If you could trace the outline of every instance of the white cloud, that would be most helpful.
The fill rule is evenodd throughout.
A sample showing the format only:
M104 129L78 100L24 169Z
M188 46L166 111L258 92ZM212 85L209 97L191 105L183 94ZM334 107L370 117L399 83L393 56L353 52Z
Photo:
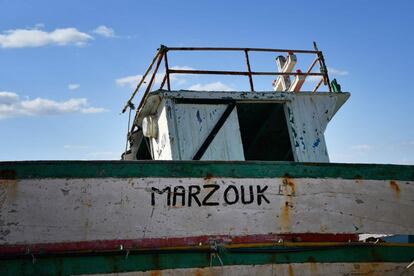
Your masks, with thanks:
M345 76L349 74L349 72L344 70L337 69L330 67L326 68L328 69L328 73L333 76Z
M94 30L92 31L95 33L107 38L114 37L115 37L115 33L113 29L108 27L104 25L100 25Z
M80 112L85 114L100 113L108 111L104 108L89 107L85 107L80 110Z
M233 88L227 85L220 82L212 82L214 83L202 84L197 84L193 85L188 88L189 90L206 91L230 91L235 90Z
M102 108L91 107L86 98L74 98L64 101L60 101L60 102L48 99L40 98L36 98L32 100L28 99L22 100L17 93L4 91L0 93L0 119L19 116L27 116L50 115L56 115L70 113L98 113L107 111L106 109Z
M80 88L80 84L69 84L68 87L69 90L75 90L79 88Z
M75 28L68 28L56 29L50 32L44 31L37 28L35 29L16 29L4 31L0 36L0 48L14 48L35 47L39 47L49 45L58 45L60 46L69 45L84 46L88 41L93 39L93 37L85 33L81 32Z
M116 79L115 82L116 82L118 86L123 87L127 86L131 88L135 88L143 76L144 75L138 74L140 75L133 75L120 78ZM170 74L170 80L173 84L180 85L181 85L187 82L186 81L185 77L190 75L188 74ZM154 85L160 85L165 75L165 72L161 72L156 74L155 81ZM173 66L175 67L171 67L171 69L184 70L194 70L194 68L187 66ZM152 75L151 74L147 76L145 84L146 82L147 84L150 80Z
M45 27L45 24L43 23L38 23L36 24L35 25L35 29L41 29Z
M345 76L349 74L349 72L344 70L337 69L330 67L328 67L328 72L330 76L336 77L341 76ZM308 76L306 79L311 82L316 82L316 83L320 81L322 77L320 76Z

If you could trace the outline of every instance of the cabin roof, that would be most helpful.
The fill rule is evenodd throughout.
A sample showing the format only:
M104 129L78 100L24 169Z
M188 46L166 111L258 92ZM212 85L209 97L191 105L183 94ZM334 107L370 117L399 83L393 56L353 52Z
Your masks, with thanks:
M300 93L267 91L258 92L242 91L203 91L181 90L170 91L164 90L157 90L149 93L147 98L138 112L134 122L139 125L144 117L155 113L159 105L163 99L173 99L178 102L182 102L198 104L214 104L227 103L232 101L239 102L255 102L259 103L270 102L279 102L281 103L291 101L298 97L309 97L317 101L322 98L329 97L333 97L337 98L332 117L347 100L350 96L349 92L334 93L330 92L320 92L316 93L310 92L298 92Z

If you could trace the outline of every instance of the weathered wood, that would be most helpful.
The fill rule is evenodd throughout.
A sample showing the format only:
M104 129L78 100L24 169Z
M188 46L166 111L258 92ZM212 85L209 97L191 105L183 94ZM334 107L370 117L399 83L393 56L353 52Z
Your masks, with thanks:
M273 233L369 233L414 234L414 181L300 178L265 178L261 179L247 178L243 179L231 178L152 178L96 178L82 179L76 178L4 179L0 180L0 217L1 223L0 244L26 244L85 241L90 240L170 238L197 236L210 236L227 234L233 236L258 235Z
M176 91L172 92L165 92L151 93L149 99L160 99L157 109L144 109L148 106L154 105L152 100L142 110L142 116L157 116L160 120L159 130L169 134L162 139L171 141L163 144L171 154L161 156L155 155L155 159L174 160L191 160L224 110L224 105L231 101L238 103L254 102L260 110L260 103L283 103L286 119L294 160L300 162L329 162L329 158L324 137L324 133L327 125L337 111L348 98L349 93L284 93L280 92L256 93ZM237 115L234 110L213 143L217 148L206 151L215 151L219 154L206 155L203 160L245 160ZM160 109L168 109L169 116L160 118ZM152 145L155 149L160 147L156 140L152 140ZM264 122L256 122L260 124Z
M319 247L314 245L303 246L299 245L286 246L276 245L265 247L236 248L227 246L217 246L217 250L211 249L207 251L199 250L158 250L147 252L142 252L127 251L120 248L110 254L95 254L91 252L86 252L75 255L65 254L36 256L31 255L30 248L26 256L16 258L0 259L0 275L68 275L91 274L149 271L158 274L180 273L186 275L198 268L200 273L205 272L225 271L224 275L242 269L251 272L267 272L266 267L272 267L274 272L284 273L287 269L289 275L301 275L305 267L316 275L334 272L329 275L340 275L349 271L349 275L353 272L365 275L383 275L383 273L406 271L406 275L411 275L411 270L405 271L406 267L412 260L414 256L414 247L409 245L361 244L357 246L346 244Z
M173 113L172 117L175 123L170 125L174 129L170 132L176 134L175 138L177 147L171 151L179 151L179 160L192 160L194 155L212 130L225 110L227 105L185 104L176 104L171 107ZM240 135L238 118L236 109L235 107L203 155L201 160L244 160L243 148Z
M310 262L306 263L278 264L257 265L221 266L199 268L175 269L159 270L154 270L142 272L132 272L101 274L93 274L103 276L133 276L166 275L170 276L177 275L217 275L236 276L265 275L286 276L299 275L303 276L338 275L342 275L346 276L351 275L387 275L391 276L400 275L414 275L414 271L405 268L409 263L381 263L377 262L367 263L323 263Z

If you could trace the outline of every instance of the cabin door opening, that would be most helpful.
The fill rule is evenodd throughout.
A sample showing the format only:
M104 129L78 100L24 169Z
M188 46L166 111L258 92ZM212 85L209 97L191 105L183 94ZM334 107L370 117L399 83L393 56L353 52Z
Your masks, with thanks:
M284 110L284 105L281 103L238 103L237 108L240 130L244 153L245 160L270 161L294 161L291 143Z

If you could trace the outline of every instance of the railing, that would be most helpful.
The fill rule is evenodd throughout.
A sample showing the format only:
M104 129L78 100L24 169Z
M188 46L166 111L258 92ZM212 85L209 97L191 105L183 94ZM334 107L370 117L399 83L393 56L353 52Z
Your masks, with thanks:
M251 92L255 92L254 87L253 76L320 76L321 80L316 85L312 92L316 92L318 90L322 83L328 87L330 93L332 89L329 79L328 73L322 52L318 50L315 41L314 44L314 50L299 50L256 48L234 48L212 47L168 47L161 45L151 63L127 102L122 112L124 113L128 108L134 109L132 102L133 99L140 89L155 64L155 66L141 101L138 107L138 111L145 101L147 96L155 82L156 75L164 59L165 73L159 89L163 89L166 84L167 86L167 90L171 92L171 74L193 74L216 75L232 75L247 76L248 78ZM174 51L233 51L244 52L247 71L194 70L172 69L169 67L167 53ZM249 56L249 52L268 52L293 54L297 53L304 54L312 54L316 55L315 59L311 63L306 72L275 72L253 71L251 69ZM313 73L311 72L318 62L320 73Z

